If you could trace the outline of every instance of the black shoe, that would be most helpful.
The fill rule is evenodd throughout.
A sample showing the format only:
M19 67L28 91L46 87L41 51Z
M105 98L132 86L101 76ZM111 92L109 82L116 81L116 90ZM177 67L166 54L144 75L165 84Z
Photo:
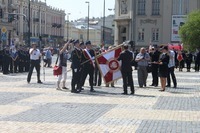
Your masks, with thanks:
M70 88L62 87L62 89L68 89Z
M177 85L176 85L172 88L177 88Z
M166 87L172 87L170 85L166 85Z
M131 92L130 95L134 95L135 93L136 92Z
M158 85L154 85L154 87L158 87Z
M36 83L43 84L43 82L39 81Z
M151 86L156 86L154 84L150 84L152 85L148 85Z
M80 93L80 92L76 90L72 90L71 93Z
M94 89L90 89L90 92L95 92L95 90Z
M82 90L84 90L84 88L79 89Z
M127 95L127 92L123 92L125 93L120 93L123 95Z
M30 82L31 81L27 81L28 85Z

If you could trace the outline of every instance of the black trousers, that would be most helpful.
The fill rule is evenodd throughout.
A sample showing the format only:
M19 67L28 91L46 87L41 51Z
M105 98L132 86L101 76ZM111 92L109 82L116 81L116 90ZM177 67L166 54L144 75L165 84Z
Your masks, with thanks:
M158 74L158 65L152 65L152 76L153 80L152 81L152 85L157 86L158 86L158 79L159 81Z
M199 71L200 67L200 63L197 61L195 61L195 71Z
M187 70L190 70L191 68L191 62L186 62L187 68Z
M94 86L97 86L95 85L101 86L102 80L101 74L98 68L98 67L95 68L94 77Z
M5 58L7 59L3 60L3 74L8 74L9 72L9 65L10 63L9 58ZM8 61L7 62L7 60L8 60Z
M30 82L31 81L31 77L33 72L34 67L35 68L37 73L37 80L40 81L40 60L31 60L30 63L29 74L28 72L27 82Z
M171 84L170 75L171 75L173 83L175 87L177 86L177 82L174 72L174 67L170 67L168 70L167 83L167 85L171 86Z
M81 87L85 85L84 84L88 74L89 74L89 83L92 91L93 89L93 83L94 69L93 65L86 65L88 66L84 66L82 70L81 77Z
M127 93L127 88L129 83L131 90L131 92L134 92L134 85L132 75L132 71L121 71L122 74L123 84L124 93Z
M72 78L71 85L72 91L79 90L81 89L80 85L81 75L81 71L82 70L78 69L77 70L75 73L75 69L72 69Z

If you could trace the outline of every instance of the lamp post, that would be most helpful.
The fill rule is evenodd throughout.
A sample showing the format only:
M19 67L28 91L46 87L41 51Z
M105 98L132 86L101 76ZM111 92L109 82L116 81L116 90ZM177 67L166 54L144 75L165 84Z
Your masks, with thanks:
M31 42L30 37L31 37L30 32L30 23L31 19L30 14L31 16L31 11L30 0L28 0L28 45L29 47Z
M71 13L67 13L67 41L69 38L69 15L71 15Z
M85 3L89 4L88 5L88 21L87 34L87 40L89 40L89 16L90 6L90 2L86 1Z
M105 0L104 0L103 11L103 32L102 30L103 34L102 42L105 46L104 42L105 44Z

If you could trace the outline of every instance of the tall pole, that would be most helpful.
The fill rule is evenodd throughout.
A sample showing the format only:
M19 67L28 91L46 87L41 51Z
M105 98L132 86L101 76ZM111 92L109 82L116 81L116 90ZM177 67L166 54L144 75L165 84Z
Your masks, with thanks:
M67 16L67 40L69 40L69 15L72 13L68 13Z
M29 47L31 42L30 37L31 37L30 32L30 26L31 16L30 18L31 14L31 11L30 0L28 0L29 4L28 2L28 45Z
M104 1L103 14L103 38L102 42L104 45L105 41L105 0Z
M88 1L84 2L88 4L88 20L87 33L87 40L89 40L89 17L90 7L90 3Z

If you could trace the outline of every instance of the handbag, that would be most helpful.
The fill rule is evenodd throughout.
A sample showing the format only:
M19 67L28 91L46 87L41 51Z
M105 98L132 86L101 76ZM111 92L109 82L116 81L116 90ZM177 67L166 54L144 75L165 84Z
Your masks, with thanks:
M56 76L63 74L62 73L62 67L57 65L59 57L59 54L56 60L55 66L53 68L53 75Z
M148 65L146 68L148 73L151 73L152 71L152 66L153 65L149 64Z

